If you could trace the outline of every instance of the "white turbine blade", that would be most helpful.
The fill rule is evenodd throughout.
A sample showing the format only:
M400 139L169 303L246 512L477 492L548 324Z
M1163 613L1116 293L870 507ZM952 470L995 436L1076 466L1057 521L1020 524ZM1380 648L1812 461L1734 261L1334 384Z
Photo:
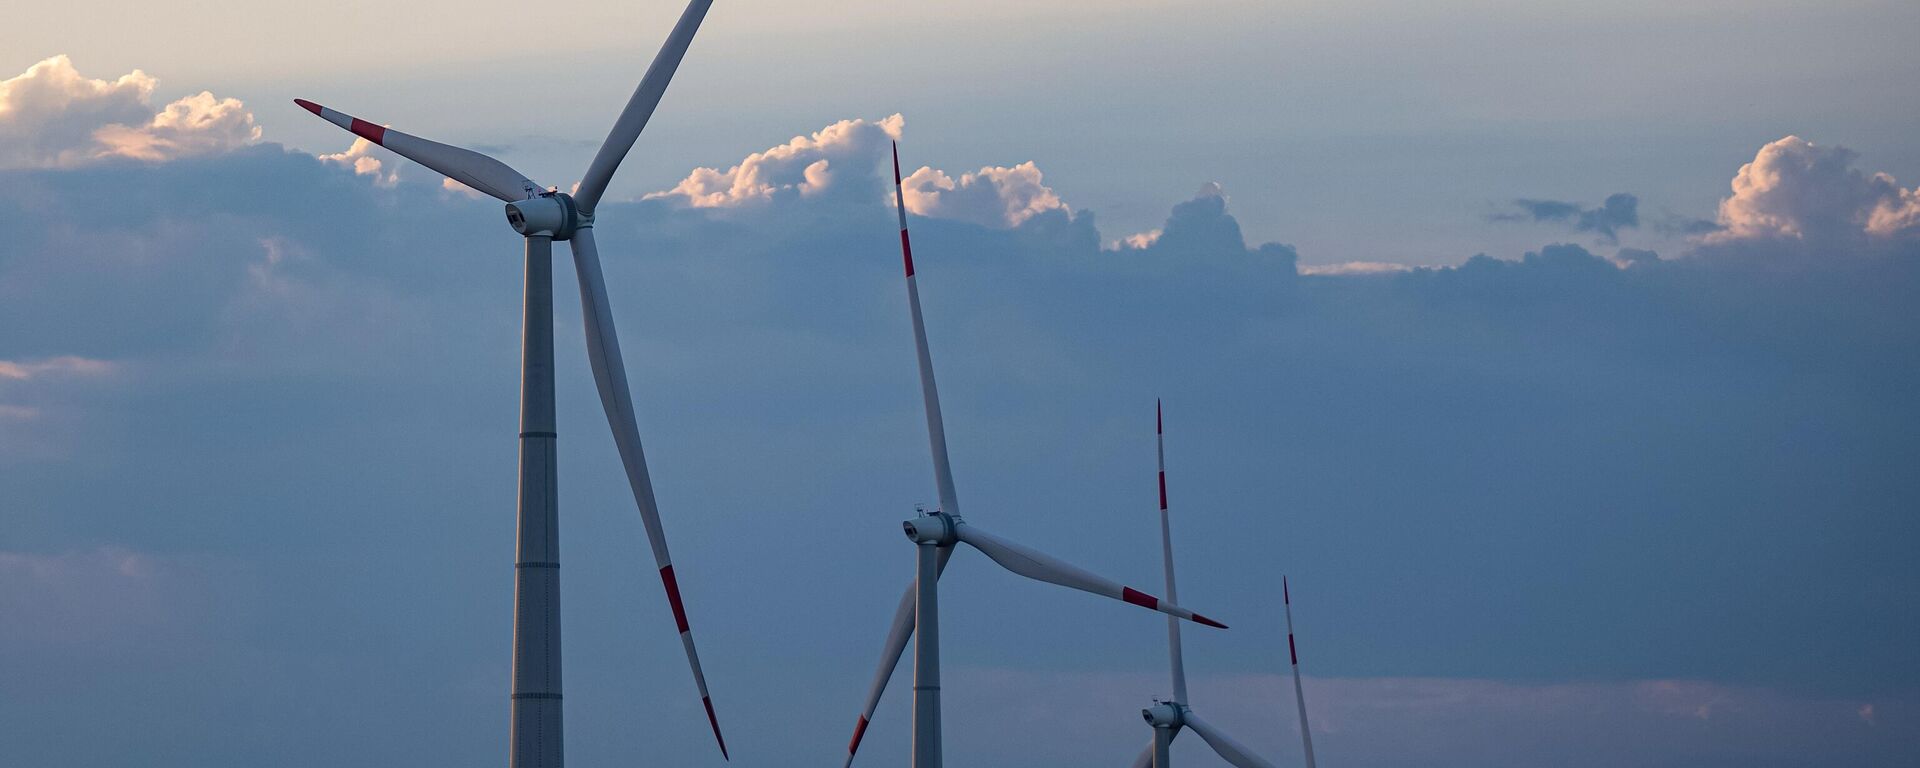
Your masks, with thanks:
M500 161L477 152L429 140L371 123L303 99L294 99L297 105L344 129L478 191L507 202L529 199L544 191L523 175Z
M1237 768L1274 768L1271 764L1255 755L1248 749L1195 714L1189 709L1182 714L1184 725L1194 730L1222 758Z
M632 147L656 108L713 0L691 0L640 82L586 171L574 195L578 210L589 213L594 211L614 172Z
M848 753L842 768L850 767L890 679L914 631L916 607L915 600L915 585L909 584L901 600L891 623L880 661L863 708L848 746ZM954 550L950 547L941 547L938 552L937 571L943 572Z
M597 387L654 556L701 699L723 757L728 757L691 633L664 536L651 481L640 442L625 370L591 227L577 231L570 241L579 280L587 348Z
M1154 768L1152 764L1153 762L1154 744L1151 738L1144 750L1140 753L1132 764L1131 768ZM1179 732L1177 725L1169 736L1169 740L1176 738Z
M960 541L974 547L1002 566L1019 575L1122 601L1208 626L1225 629L1226 625L1154 596L1117 583L1037 551L990 534L970 524L955 525L957 537Z
M925 411L941 509L952 516L960 514L949 461L942 416L921 306L908 234L899 160L896 142L892 151L896 189L896 201L905 274Z
M1178 603L1170 528L1164 456L1164 421L1160 402L1156 399L1156 439L1160 520L1162 537L1166 595L1168 601ZM1184 704L1188 703L1187 689L1179 622L1171 616L1167 619L1169 639L1170 667L1175 701Z
M1283 603L1285 610L1287 625L1289 650L1298 712L1307 768L1315 768L1315 758L1310 735L1298 660L1294 637L1290 605L1290 592L1285 575L1283 578Z

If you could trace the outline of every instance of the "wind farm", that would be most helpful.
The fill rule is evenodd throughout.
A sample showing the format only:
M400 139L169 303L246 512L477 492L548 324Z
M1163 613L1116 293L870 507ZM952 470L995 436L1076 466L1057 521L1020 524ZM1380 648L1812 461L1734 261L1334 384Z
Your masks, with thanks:
M1209 4L674 0L536 6L428 0L378 7L78 0L9 8L0 38L0 768L408 765L1110 768L1701 768L1911 768L1920 752L1920 569L1920 484L1920 191L1911 41L1920 6L1864 0L1744 7L1603 0L1572 6L1227 0Z
M685 10L572 194L539 186L504 163L480 153L407 134L299 98L300 107L360 137L505 203L506 220L525 241L525 293L523 312L519 554L516 566L510 764L516 768L557 768L564 764L560 667L559 568L552 332L551 243L566 240L573 250L592 370L712 734L723 758L730 758L691 633L639 436L635 411L593 234L596 208L622 158L630 151L665 92L712 2L695 0ZM891 149L898 233L939 507L901 524L915 551L915 578L896 610L869 693L848 747L844 765L850 766L908 639L914 640L912 740L914 768L942 767L938 583L956 546L964 543L1013 573L1166 614L1175 658L1175 680L1184 701L1184 673L1179 669L1178 620L1226 630L1226 625L1173 603L1171 545L1167 543L1167 600L1119 583L968 524L960 516L911 247L897 143ZM1267 767L1183 708L1173 711L1171 729L1194 728L1235 765ZM1164 475L1162 469L1162 525L1166 533Z

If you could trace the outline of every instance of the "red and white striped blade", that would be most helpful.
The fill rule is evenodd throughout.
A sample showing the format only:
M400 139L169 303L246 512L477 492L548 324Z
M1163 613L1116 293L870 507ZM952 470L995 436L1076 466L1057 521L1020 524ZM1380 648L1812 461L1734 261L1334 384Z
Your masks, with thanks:
M702 703L724 759L728 752L715 715L664 536L654 492L640 440L627 378L591 227L579 230L570 240L580 287L587 347L596 383L659 572Z
M943 421L921 306L908 232L897 146L895 142L893 150L894 177L896 188L896 204L900 229L900 237L912 324L915 336L917 358L923 393L923 400L941 510L951 515L960 514L948 453Z
M1160 521L1163 551L1164 584L1168 601L1178 602L1173 553L1164 456L1164 427L1161 403L1156 398L1156 441ZM1185 673L1180 629L1177 621L1169 616L1168 622L1169 658L1174 700L1182 704L1188 703L1188 692Z
M508 202L530 199L543 190L522 174L500 161L475 151L436 142L374 124L303 99L294 99L297 105L338 126L480 192Z
M1208 626L1225 629L1226 625L1154 596L1104 578L1053 557L993 535L970 524L958 524L955 531L959 540L979 550L1000 565L1019 575L1122 601Z
M891 623L880 661L849 744L843 768L848 768L852 763L892 674L913 634L916 609L915 598L915 585L910 583L902 597ZM937 554L936 573L943 573L953 551L951 547L940 547Z
M631 149L656 108L713 0L692 0L684 11L619 116L582 178L575 194L576 205L582 212L593 212L619 164Z
M1237 768L1274 768L1271 764L1258 756L1245 746L1211 725L1188 709L1182 717L1185 726L1195 731L1223 759Z

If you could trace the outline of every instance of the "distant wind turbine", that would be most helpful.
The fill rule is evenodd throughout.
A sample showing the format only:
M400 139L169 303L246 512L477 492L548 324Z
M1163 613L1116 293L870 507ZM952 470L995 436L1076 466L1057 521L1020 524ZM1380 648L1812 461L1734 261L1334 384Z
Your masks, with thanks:
M1193 730L1221 757L1238 768L1273 768L1272 764L1257 756L1249 749L1197 715L1189 705L1179 623L1168 619L1168 632L1173 698L1169 701L1156 701L1153 706L1142 710L1141 715L1153 729L1153 740L1132 764L1133 768L1170 768L1170 743L1183 727ZM1166 591L1170 600L1177 600L1166 480L1163 411L1156 401L1156 437L1160 518Z
M949 463L942 419L908 237L897 147L892 157L904 268L940 508L902 524L908 538L916 544L917 564L915 583L902 597L893 620L879 666L849 746L845 766L851 764L885 687L910 637L916 637L913 719L913 768L940 768L942 764L938 641L937 582L956 544L967 544L1016 574L1122 601L1217 628L1225 625L1153 596L1099 576L1039 552L991 534L961 520Z
M727 754L692 637L661 523L636 424L628 383L593 234L596 208L621 160L627 155L658 104L712 1L694 0L686 8L589 165L574 194L543 189L503 162L482 154L392 130L299 98L296 103L319 117L472 188L506 202L505 211L510 226L525 239L518 518L510 730L511 768L559 768L563 765L554 385L552 322L552 241L569 241L579 281L588 355L595 380L709 723L724 759ZM554 71L557 77L579 77L561 70Z

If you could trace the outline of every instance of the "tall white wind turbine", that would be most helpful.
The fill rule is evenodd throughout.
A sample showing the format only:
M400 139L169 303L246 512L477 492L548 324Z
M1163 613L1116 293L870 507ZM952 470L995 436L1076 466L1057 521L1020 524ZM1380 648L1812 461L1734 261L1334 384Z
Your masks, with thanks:
M1221 757L1236 768L1272 768L1271 764L1259 757L1246 747L1200 717L1189 707L1179 623L1169 619L1168 631L1173 697L1171 701L1156 701L1153 706L1142 710L1142 716L1153 729L1153 740L1133 763L1133 768L1170 768L1170 744L1182 728L1192 729ZM1156 401L1156 438L1159 502L1166 590L1169 600L1176 600L1174 561L1171 539L1164 455L1164 421L1160 403Z
M1114 599L1224 630L1225 625L1148 594L1104 578L1040 552L989 533L962 520L954 488L909 241L897 149L892 154L903 261L940 509L903 523L905 533L916 545L917 568L915 582L901 599L888 634L881 661L849 746L845 765L851 765L870 720L910 637L915 637L913 725L913 768L940 768L942 764L938 639L937 582L956 544L965 544L978 550L1003 567L1020 575Z
M579 282L589 362L705 712L724 759L727 754L692 637L663 531L637 428L627 378L593 235L596 208L616 168L634 144L658 104L712 1L694 0L685 9L592 160L574 195L542 188L506 164L479 153L392 130L299 98L295 103L322 118L476 190L504 201L507 220L525 244L517 553L515 585L510 740L510 768L559 768L563 765L554 385L552 333L552 242L569 241Z

